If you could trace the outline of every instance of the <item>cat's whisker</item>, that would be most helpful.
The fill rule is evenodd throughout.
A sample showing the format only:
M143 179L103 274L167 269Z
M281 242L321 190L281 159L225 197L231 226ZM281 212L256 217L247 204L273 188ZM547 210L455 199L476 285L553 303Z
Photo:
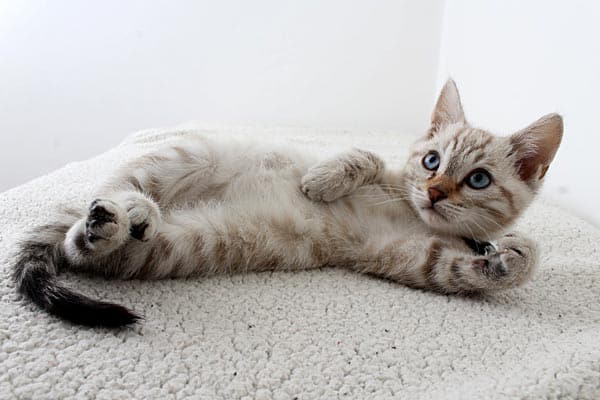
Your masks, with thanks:
M482 226L475 220L478 218L483 219L496 226L501 230L503 229L503 226L501 225L496 221L474 210L473 212L474 214L474 219L471 220L472 223L478 226L478 227L482 232L482 233L486 235L488 241L492 241L493 239L490 233L489 234L490 229L488 227L487 229Z
M482 236L488 241L491 240L490 236L485 228L475 220L465 221L464 216L464 211L467 209L465 208L454 204L448 203L443 205L441 211L446 214L449 218L453 219L460 227L469 232L469 233L473 238L477 237L478 238ZM473 229L475 227L478 234L476 236ZM476 218L481 217L477 212L475 215ZM496 222L490 219L490 221L495 223Z
M467 231L468 231L470 235L472 238L476 236L474 234L473 232L469 226L464 221L460 221L458 225L459 225L459 227L463 228Z
M405 186L406 185L395 184L391 184L381 183L377 185L381 187L392 188L404 188Z
M395 194L381 193L376 193L372 194L358 194L352 195L352 197L357 198L391 198L405 195L404 196L408 195L408 193L404 194L404 193Z
M498 228L503 229L503 226L495 220L492 218L476 210L474 210L474 214L475 213L477 217L482 218L492 223L498 227Z
M401 202L408 200L404 198L391 198L393 199L386 200L378 203L372 204L369 205L372 206L378 206L388 204L390 203Z
M400 198L404 199L408 199L410 195L406 194L360 194L356 195L352 195L352 198L371 200L384 200Z
M483 228L478 222L473 220L472 223L477 226L478 229L484 237L488 242L491 241L491 238L489 234L486 229Z

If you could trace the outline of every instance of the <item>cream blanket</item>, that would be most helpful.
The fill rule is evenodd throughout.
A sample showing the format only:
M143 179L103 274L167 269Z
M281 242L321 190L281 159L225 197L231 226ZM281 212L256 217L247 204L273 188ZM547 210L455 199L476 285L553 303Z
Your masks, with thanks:
M542 249L541 265L533 281L524 287L477 299L438 295L407 288L386 281L341 270L327 269L293 273L265 273L189 280L139 281L110 281L66 274L63 278L82 292L127 305L142 313L146 319L140 326L116 332L68 325L20 301L8 276L16 239L26 230L51 219L51 213L59 203L84 206L90 199L92 188L123 160L180 135L191 134L186 130L166 130L137 133L116 148L91 160L77 162L0 195L0 398L75 399L367 399L600 398L600 231L585 222L539 200L527 212L518 225L539 241ZM351 145L375 150L393 163L405 157L408 138L388 133L323 131L304 129L227 129L204 130L207 135L246 135L258 139L285 141L312 147L314 151L331 153Z

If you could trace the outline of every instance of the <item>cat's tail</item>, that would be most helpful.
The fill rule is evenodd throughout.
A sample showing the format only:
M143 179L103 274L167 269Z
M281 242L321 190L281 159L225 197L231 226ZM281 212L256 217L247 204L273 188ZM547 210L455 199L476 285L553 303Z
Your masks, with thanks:
M21 242L17 260L14 266L13 277L19 291L27 298L42 309L53 315L76 324L94 327L119 327L135 323L141 318L125 307L112 303L96 300L74 291L57 281L57 273L60 266L66 263L62 250L61 243L57 236L65 237L61 234L59 224L39 228L30 239Z

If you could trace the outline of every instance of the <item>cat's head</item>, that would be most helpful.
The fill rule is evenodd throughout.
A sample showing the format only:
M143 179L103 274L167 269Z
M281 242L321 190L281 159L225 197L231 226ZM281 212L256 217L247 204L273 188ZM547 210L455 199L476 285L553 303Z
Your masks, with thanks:
M453 81L449 80L441 91L431 118L431 125L426 135L413 146L405 171L409 201L422 220L433 229L450 234L485 239L490 237L509 226L530 203L538 190L561 141L563 129L562 117L557 114L546 115L527 127L509 136L503 137L495 136L484 130L473 127L466 121L457 88Z

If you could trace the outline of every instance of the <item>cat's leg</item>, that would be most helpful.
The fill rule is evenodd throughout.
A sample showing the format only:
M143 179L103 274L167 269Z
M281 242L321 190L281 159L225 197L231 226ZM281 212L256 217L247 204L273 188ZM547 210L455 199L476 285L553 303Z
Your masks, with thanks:
M489 248L486 254L475 254L453 250L440 251L438 258L430 272L431 282L434 286L441 281L441 291L465 291L490 291L515 287L524 283L531 277L538 262L538 254L537 247L534 241L519 234L506 234L495 242L493 248Z
M98 194L82 217L68 231L63 244L64 254L71 267L123 277L144 276L139 271L145 272L143 262L152 251L157 260L163 256L153 248L171 248L171 242L163 236L156 238L160 228L164 225L162 215L178 205L185 204L187 197L194 201L202 191L210 187L215 166L203 141L191 140L172 146L166 147L133 160L119 170L98 190ZM162 272L155 276L163 276Z
M523 284L530 278L537 263L538 255L536 246L533 241L518 234L507 234L499 239L486 254L477 254L465 248L460 250L456 245L450 246L440 239L422 239L399 240L389 244L378 252L373 258L365 260L356 266L360 271L385 277L410 286L437 291L442 293L481 292L509 288Z
M121 191L104 195L92 201L83 217L73 224L66 234L63 247L67 260L74 265L85 265L96 262L114 252L130 240L147 241L154 237L161 219L160 210L154 201L142 193L135 191Z
M361 186L376 183L382 178L385 167L384 163L378 156L371 152L362 150L355 149L320 163L310 168L305 176L301 179L301 190L312 200L330 202L349 194Z

